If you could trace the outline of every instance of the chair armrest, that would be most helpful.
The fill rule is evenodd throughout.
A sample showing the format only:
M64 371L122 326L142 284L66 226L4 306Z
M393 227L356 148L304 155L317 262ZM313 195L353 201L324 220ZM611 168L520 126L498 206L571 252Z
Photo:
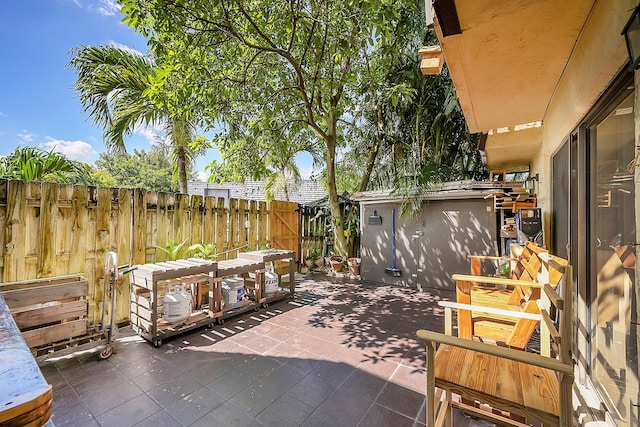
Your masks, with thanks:
M568 364L563 363L556 359L539 355L534 353L529 353L505 347L496 346L471 340L460 338L426 330L417 330L417 336L428 344L433 343L443 344L457 347L472 351L486 354L548 369L566 375L573 376L573 366Z
M540 321L542 316L539 314L506 310L485 306L481 306L444 301L440 301L438 305L445 308L465 310L478 312L522 319L526 319Z
M545 287L543 283L518 280L496 277L478 276L459 274L452 275L452 279L458 281L458 280L478 283L493 284L501 285L518 286L528 287L535 288L541 288Z

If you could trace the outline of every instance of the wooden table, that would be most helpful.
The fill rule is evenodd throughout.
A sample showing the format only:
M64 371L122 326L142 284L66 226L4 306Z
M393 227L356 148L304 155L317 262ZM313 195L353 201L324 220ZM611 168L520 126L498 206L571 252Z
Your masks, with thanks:
M228 260L219 261L217 267L216 276L214 280L214 285L209 292L209 317L214 318L222 325L224 319L247 311L253 309L257 311L259 308L259 301L261 298L261 286L265 263L257 259L247 259L237 258ZM242 304L236 307L223 307L222 284L224 277L235 276L235 275L242 276L245 281L245 289L251 290L250 296L254 299L245 299ZM253 273L255 277L249 277ZM253 287L249 284L253 282Z
M208 317L207 310L202 309L202 293L204 288L213 281L216 275L217 262L194 258L180 260L138 265L130 274L131 291L130 317L133 330L141 336L150 341L157 347L161 346L162 339L186 332L197 327L212 324L212 320ZM160 306L162 302L162 295L166 293L169 287L177 284L192 286L194 291L195 301L195 308L187 319L181 324L173 325L163 320Z
M258 260L264 263L282 261L288 262L289 266L289 287L288 292L276 292L274 296L267 297L262 288L262 295L259 301L265 308L269 302L281 299L287 296L293 298L295 291L295 266L296 256L295 251L274 249L273 249L239 253L237 258ZM279 283L281 278L279 274Z
M25 342L1 294L0 295L0 367L0 425L20 426L25 425L40 426L46 424L51 415L52 401L52 387L45 380L35 360Z

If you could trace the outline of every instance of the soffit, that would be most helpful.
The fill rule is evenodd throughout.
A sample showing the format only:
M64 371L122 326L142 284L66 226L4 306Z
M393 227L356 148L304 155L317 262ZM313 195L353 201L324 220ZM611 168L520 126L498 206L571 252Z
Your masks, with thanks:
M582 29L594 4L594 0L454 0L462 33L444 38L436 16L434 23L446 61L471 132L479 132L543 120L545 112Z

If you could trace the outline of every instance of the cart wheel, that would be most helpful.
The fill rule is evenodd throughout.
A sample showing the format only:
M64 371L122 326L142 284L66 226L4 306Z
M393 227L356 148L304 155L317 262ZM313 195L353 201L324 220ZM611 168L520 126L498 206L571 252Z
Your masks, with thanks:
M257 312L260 310L260 306L256 306L255 308L254 306L254 311Z
M157 348L161 347L162 343L162 340L160 339L156 340L154 340L153 343L154 347Z
M262 305L262 307L266 309L267 308L269 307L269 304L266 302L265 301Z
M113 346L111 345L107 345L104 349L99 352L98 355L99 359L104 360L108 359L113 353Z
M224 323L224 319L218 319L217 321L219 325L223 325Z
M208 327L212 329L214 328L215 324L215 322L212 322L208 324Z

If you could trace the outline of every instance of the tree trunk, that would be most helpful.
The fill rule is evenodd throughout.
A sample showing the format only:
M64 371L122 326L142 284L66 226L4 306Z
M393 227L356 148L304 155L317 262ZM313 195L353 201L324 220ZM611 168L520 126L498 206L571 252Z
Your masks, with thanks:
M380 105L377 110L377 125L378 129L377 136L369 150L368 157L364 173L361 179L359 186L358 191L362 192L366 190L372 173L379 150L379 148L385 132L385 123L382 108Z
M184 146L178 146L177 149L178 168L179 188L180 193L186 194L188 193L187 180L186 163L187 165L185 150Z
M348 252L347 243L344 234L344 222L341 210L337 191L336 180L335 158L336 154L336 120L333 113L329 113L327 119L327 130L325 140L327 147L327 156L326 160L327 164L328 196L329 206L332 214L334 241L334 252L338 255L347 256Z

